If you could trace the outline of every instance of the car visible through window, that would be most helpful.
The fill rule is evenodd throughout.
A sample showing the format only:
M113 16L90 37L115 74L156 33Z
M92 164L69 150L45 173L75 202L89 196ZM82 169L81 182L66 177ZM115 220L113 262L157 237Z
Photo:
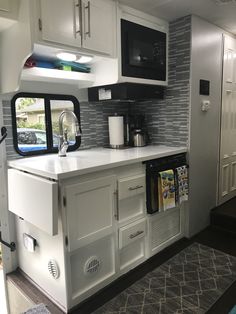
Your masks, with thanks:
M28 152L37 150L42 149L46 149L47 145L47 138L46 131L35 129L19 128L17 129L18 145L20 150L24 152ZM53 135L53 145L55 148L58 147L59 140L59 136L55 135ZM72 145L76 142L70 141L70 144Z

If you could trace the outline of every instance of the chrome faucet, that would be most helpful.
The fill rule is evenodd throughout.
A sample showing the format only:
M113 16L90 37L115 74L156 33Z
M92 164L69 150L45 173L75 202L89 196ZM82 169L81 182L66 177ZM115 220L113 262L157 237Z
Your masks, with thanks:
M68 130L63 128L63 124L64 118L66 115L70 115L73 118L75 126L75 138L81 136L81 131L80 127L79 122L74 112L66 109L67 110L62 111L59 117L59 136L58 155L60 157L65 157L66 155L67 150L69 146L68 135Z

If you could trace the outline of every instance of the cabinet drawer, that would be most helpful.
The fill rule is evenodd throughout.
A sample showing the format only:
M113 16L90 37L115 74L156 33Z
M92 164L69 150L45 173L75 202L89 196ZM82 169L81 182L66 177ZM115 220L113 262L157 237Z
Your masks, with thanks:
M145 182L145 174L141 174L141 175L134 176L125 178L119 179L118 184L118 188L119 200L134 196L145 192L146 183Z
M128 224L128 225L121 228L120 227L119 234L119 247L120 249L141 238L145 236L146 234L146 220L145 218L134 222L135 223Z
M120 270L122 274L125 273L131 269L135 267L141 263L145 260L145 239L144 237L126 246L120 250L120 255L119 253L120 261Z

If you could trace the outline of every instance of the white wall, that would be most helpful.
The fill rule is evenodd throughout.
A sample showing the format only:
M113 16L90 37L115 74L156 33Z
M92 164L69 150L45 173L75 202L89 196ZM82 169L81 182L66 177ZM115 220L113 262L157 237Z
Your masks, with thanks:
M209 224L210 210L216 206L217 196L218 167L219 157L220 123L221 97L222 58L222 36L223 30L193 15L192 20L192 36L191 69L190 90L191 88L190 105L190 110L189 163L190 186L189 197L189 237L202 230ZM203 96L199 95L199 79L210 80L210 96ZM200 105L203 99L210 100L211 104L208 112L202 112Z

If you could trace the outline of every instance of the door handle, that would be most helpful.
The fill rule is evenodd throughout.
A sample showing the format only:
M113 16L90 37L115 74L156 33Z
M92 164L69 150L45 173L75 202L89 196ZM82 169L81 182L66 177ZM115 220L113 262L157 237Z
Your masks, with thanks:
M131 191L136 190L144 187L143 186L143 185L138 185L134 187L130 187L127 189Z
M116 220L119 221L119 205L118 194L118 190L116 190L115 192L114 190L114 195L116 204L115 207L116 205L115 214L114 215Z
M141 234L143 234L145 232L142 230L138 231L137 232L130 235L129 238L132 239L140 235Z
M75 24L75 37L76 37L78 33L81 37L81 4L80 0L78 0L78 2L74 4L74 8ZM78 23L77 25L77 21L78 19ZM77 26L78 24L78 28Z
M89 30L85 31L85 37L86 39L86 34L90 39L91 35L91 24L90 26L91 22L90 18L91 12L90 13L91 8L90 1L88 1L87 6L84 7L84 9L88 11L88 26L87 24L88 28L87 29Z
M4 141L7 136L7 131L6 127L2 127L1 129L1 133L0 144Z
M16 250L16 246L15 242L11 242L10 244L3 240L1 234L1 230L0 233L0 243L1 243L9 248L10 248L11 252L14 252Z

